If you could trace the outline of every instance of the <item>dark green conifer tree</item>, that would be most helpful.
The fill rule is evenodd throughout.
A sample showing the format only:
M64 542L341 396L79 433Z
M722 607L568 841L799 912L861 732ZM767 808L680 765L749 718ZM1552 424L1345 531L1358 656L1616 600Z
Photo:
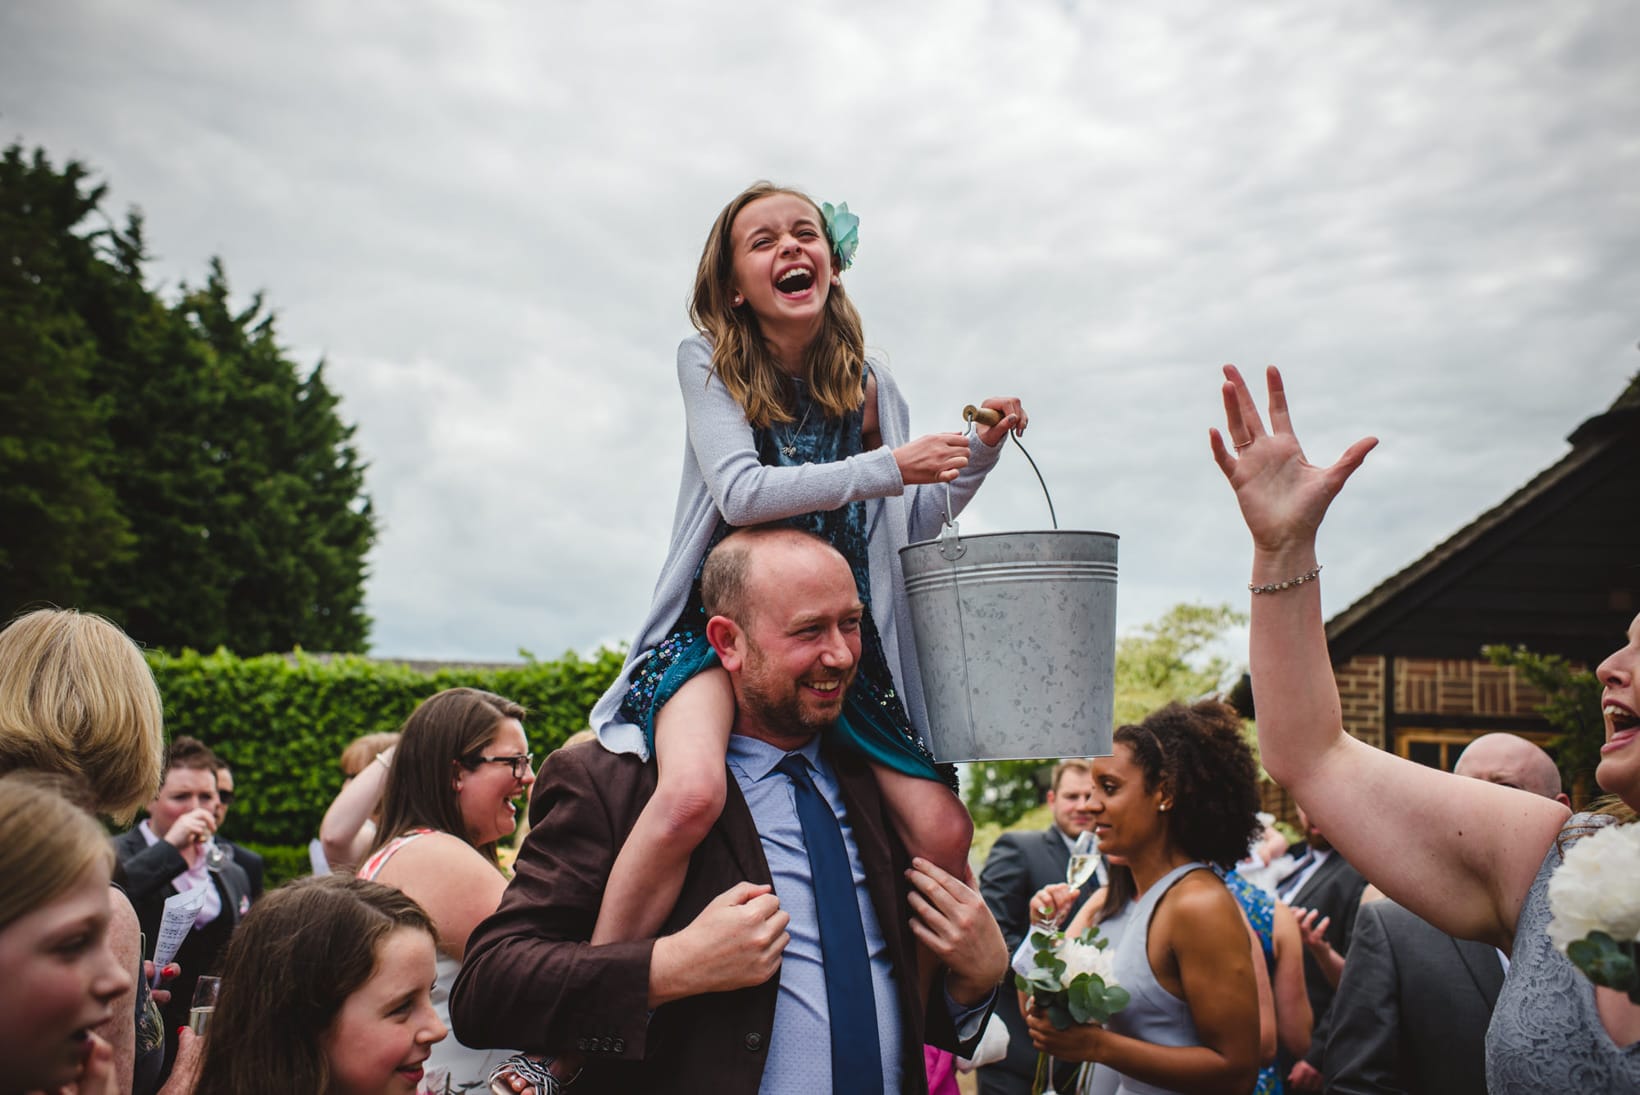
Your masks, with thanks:
M100 216L104 187L86 185L86 170L72 161L59 173L40 152L27 161L14 145L0 170L0 256L12 258L0 276L0 566L0 610L9 614L36 602L70 604L106 612L140 641L157 647L229 648L242 655L291 649L357 651L365 649L369 622L362 609L364 564L376 527L363 482L364 467L321 368L303 372L282 349L261 296L236 310L221 263L214 260L205 285L169 304L145 285L142 220L133 212L122 227L83 227Z

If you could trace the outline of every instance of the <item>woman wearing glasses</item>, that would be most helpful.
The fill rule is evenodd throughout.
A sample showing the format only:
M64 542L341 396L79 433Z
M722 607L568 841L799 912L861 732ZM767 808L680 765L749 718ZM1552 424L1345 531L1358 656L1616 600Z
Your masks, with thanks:
M438 932L437 979L432 998L441 1021L448 1025L448 997L471 931L497 908L507 883L497 862L497 843L516 829L516 801L535 780L522 721L526 709L500 696L466 687L442 691L422 702L404 724L387 779L375 848L359 869L358 875L398 889L426 909ZM474 1050L449 1037L435 1047L424 1068L430 1080L443 1069L448 1083L433 1090L484 1090L491 1072L511 1055L510 1050Z

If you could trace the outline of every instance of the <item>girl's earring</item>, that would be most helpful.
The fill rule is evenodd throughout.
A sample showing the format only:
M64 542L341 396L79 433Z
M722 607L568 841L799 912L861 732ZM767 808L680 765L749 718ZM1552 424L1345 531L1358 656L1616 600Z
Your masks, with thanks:
M834 273L831 277L830 280L831 285L836 286L841 286L840 276Z
M737 293L733 296L732 306L737 308L743 305L744 301L744 298L741 294Z

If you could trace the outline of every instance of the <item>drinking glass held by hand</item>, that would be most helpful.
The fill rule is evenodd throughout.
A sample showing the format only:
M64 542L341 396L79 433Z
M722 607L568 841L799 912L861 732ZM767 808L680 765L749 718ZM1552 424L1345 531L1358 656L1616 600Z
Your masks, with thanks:
M212 976L201 976L197 981L191 1005L189 1017L189 1027L196 1035L205 1036L208 1023L215 1010L220 989L221 978Z

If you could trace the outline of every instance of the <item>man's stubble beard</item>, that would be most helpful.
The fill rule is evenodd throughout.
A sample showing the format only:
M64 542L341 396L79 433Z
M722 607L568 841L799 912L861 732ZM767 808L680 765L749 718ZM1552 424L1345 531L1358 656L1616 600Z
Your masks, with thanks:
M771 690L764 685L766 659L755 643L749 641L746 668L742 675L740 702L768 736L790 741L799 747L835 723L841 714L842 703L835 714L812 717L805 709L797 681L782 682L789 687L784 696L771 698ZM854 679L855 672L852 668L840 676L839 696L845 696Z

